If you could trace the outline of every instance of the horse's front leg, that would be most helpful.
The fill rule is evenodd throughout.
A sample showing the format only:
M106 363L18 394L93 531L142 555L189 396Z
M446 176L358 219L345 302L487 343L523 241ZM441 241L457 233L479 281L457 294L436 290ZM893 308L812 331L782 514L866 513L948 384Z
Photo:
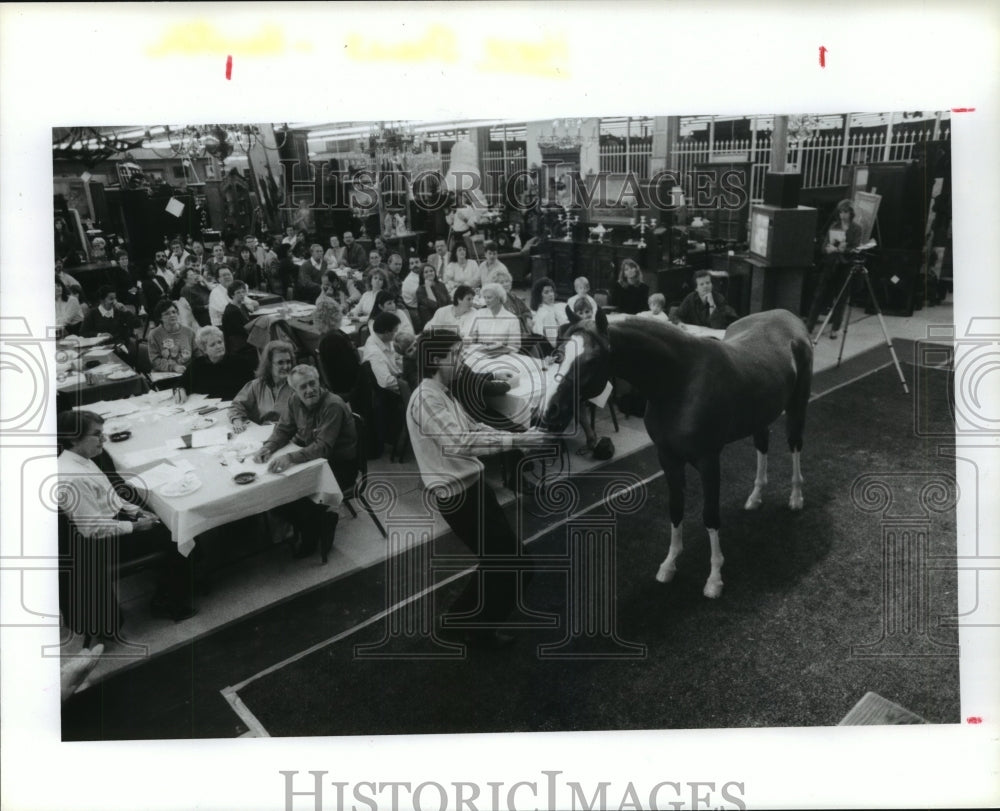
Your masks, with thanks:
M789 506L791 510L797 511L802 509L804 504L803 489L803 479L801 471L800 451L796 450L792 452L792 462L791 493L789 501Z
M755 447L757 451L757 469L752 491L743 508L749 510L759 509L762 504L762 494L763 488L767 483L767 458L769 438L769 432L767 428L760 432L756 432L753 437Z
M671 535L669 551L666 558L660 565L656 575L656 581L663 583L671 582L676 572L676 560L683 550L682 524L684 512L685 462L668 455L661 451L659 457L667 479L669 491L669 506L671 526Z
M703 512L704 522L708 532L710 544L710 556L711 570L703 590L703 595L714 600L721 596L723 585L721 571L724 561L719 537L720 517L719 505L720 491L720 461L719 454L715 453L699 459L698 467L702 482L704 503Z

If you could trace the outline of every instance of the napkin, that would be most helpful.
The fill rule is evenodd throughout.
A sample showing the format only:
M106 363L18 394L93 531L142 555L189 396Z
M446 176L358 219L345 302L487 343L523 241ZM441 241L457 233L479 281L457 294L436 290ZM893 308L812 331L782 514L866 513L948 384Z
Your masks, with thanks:
M229 426L224 424L214 426L210 428L202 430L192 431L191 438L191 448L197 448L206 447L216 445L225 444L228 440Z
M169 464L163 463L140 474L135 474L127 478L129 482L148 491L154 490L168 482L177 480L183 475L183 471Z

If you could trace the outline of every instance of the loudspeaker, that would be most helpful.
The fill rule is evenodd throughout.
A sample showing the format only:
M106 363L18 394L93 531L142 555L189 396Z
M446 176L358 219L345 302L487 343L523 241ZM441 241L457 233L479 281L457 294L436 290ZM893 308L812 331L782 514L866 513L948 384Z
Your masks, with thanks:
M802 185L802 178L801 173L786 173L768 172L765 177L764 188L764 204L781 208L797 208L799 204L799 196Z

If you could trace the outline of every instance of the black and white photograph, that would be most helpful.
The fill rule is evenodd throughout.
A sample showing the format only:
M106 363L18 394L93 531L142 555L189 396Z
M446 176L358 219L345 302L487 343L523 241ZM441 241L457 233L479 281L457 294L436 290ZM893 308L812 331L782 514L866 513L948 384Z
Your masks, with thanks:
M780 57L734 43L746 66L694 68L688 43L659 75L653 52L592 66L576 35L615 38L679 14L692 33L706 26L687 4L624 4L621 20L590 4L567 4L579 17L560 30L558 13L520 4L295 4L288 16L179 5L154 12L135 65L150 64L149 83L95 58L111 83L88 103L53 75L59 104L40 112L21 89L4 106L3 412L4 774L40 757L81 785L9 789L13 808L137 807L160 808L600 808L987 806L997 800L995 671L997 651L995 507L997 284L987 239L997 211L995 79L974 82L894 94L878 87L883 57L847 49L846 26L786 54L817 75L781 94ZM942 36L981 16L984 35L999 20L972 2L940 12L942 58L959 47ZM70 29L53 3L20 19L5 13L2 32ZM138 9L96 7L96 26L136 37ZM122 756L105 803L83 769ZM338 72L313 75L335 46ZM31 149L24 169L7 134ZM8 118L31 113L28 139ZM965 59L996 67L994 49ZM700 53L730 58L707 38ZM778 4L758 22L778 26ZM515 9L535 25L511 26Z

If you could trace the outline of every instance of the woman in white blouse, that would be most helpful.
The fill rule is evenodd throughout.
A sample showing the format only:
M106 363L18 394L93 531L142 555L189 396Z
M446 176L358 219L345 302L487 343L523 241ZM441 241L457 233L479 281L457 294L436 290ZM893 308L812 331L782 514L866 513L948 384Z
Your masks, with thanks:
M371 273L368 282L369 287L363 294L359 302L350 312L350 317L360 320L366 320L372 316L375 308L375 301L379 292L387 288L387 280L385 274L379 270Z
M442 306L435 310L432 318L427 321L423 328L423 332L430 332L435 329L446 328L455 330L463 337L467 337L473 310L474 290L466 285L459 285L455 290L452 297L453 304Z
M476 261L467 257L467 251L465 246L460 243L453 248L452 260L445 268L443 280L450 294L460 285L466 285L474 289L480 286L480 271Z
M553 349L557 344L560 328L568 323L568 317L565 310L565 306L556 304L555 288L553 282L547 278L541 278L533 285L531 297L531 305L533 312L533 324L532 329L534 333L544 338Z
M343 261L345 251L345 247L341 246L337 235L332 235L329 240L330 246L324 254L324 260L328 269L332 269L339 268Z
M70 296L66 287L57 276L55 282L55 299L56 321L57 327L66 332L74 333L78 332L84 316L76 296Z

